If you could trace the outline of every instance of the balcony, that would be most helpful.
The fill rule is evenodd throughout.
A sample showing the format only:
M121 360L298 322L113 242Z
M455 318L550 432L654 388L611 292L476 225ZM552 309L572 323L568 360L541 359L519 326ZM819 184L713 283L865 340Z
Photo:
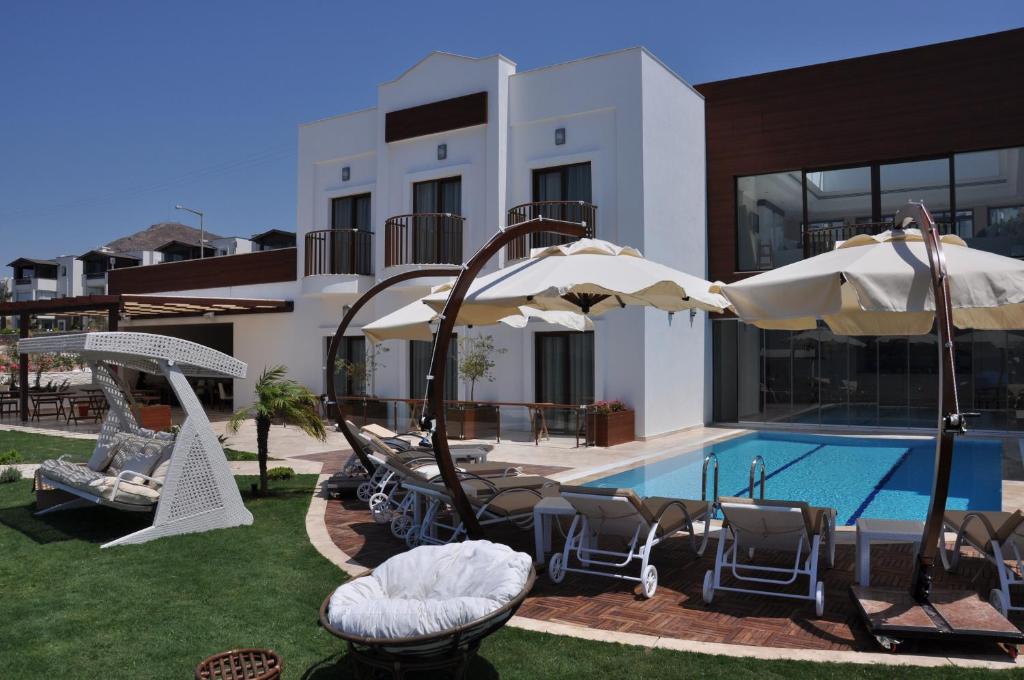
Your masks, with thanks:
M373 275L373 232L352 228L311 231L305 235L304 264L304 276L325 275Z
M543 218L584 224L587 229L587 238L596 236L597 206L583 201L541 201L518 205L508 210L506 224L510 227L537 218ZM528 257L532 248L546 247L570 242L577 239L555 233L539 232L515 239L506 246L505 253L506 262Z
M451 213L417 213L391 217L385 223L385 267L390 267L411 264L461 264L463 260L463 233L465 218Z
M86 272L84 275L84 279L88 282L100 282L105 281L107 273L106 271L100 271L98 272Z
M814 227L805 229L803 235L803 241L804 259L832 250L837 242L844 241L861 234L875 235L894 228L893 222L879 222L875 223L847 224L834 226ZM951 232L951 222L935 222L941 234L947 234ZM772 267L762 267L767 270Z

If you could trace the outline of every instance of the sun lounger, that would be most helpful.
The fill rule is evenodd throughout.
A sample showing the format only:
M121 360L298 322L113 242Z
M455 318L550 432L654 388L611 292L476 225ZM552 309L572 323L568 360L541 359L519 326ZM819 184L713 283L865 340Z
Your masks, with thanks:
M711 604L715 591L729 591L814 601L816 615L821 616L824 610L824 585L818 578L818 568L821 545L825 541L829 568L834 564L834 541L835 509L811 507L804 502L722 497L719 505L724 518L722 531L719 537L714 568L706 573L703 586L703 600ZM792 567L779 566L775 563L755 562L757 551L775 551L795 554ZM805 594L783 590L804 575L810 582ZM733 576L731 585L722 585L723 568ZM755 587L743 588L742 583L752 583ZM747 561L740 561L740 555L746 555Z
M574 486L561 486L561 497L569 502L576 511L562 551L552 556L548 566L548 575L554 583L561 583L567 572L590 574L638 582L641 593L648 598L654 596L658 577L656 567L649 563L652 549L664 539L680 531L688 532L692 548L699 554L703 553L707 543L708 527L712 506L709 501L654 497L642 499L631 489L608 489ZM695 522L703 522L703 537L698 547L695 530ZM634 561L640 561L639 577L629 572ZM569 566L574 555L579 566Z
M1013 606L1011 598L1010 587L1024 584L1024 560L1021 555L1024 548L1024 512L1019 509L1014 512L980 511L946 511L944 518L945 529L956 533L956 539L951 554L947 553L944 540L940 542L940 554L946 571L954 571L959 560L962 545L966 543L984 555L995 567L999 577L999 587L990 591L989 602L1005 616L1012 611L1024 611L1024 606Z

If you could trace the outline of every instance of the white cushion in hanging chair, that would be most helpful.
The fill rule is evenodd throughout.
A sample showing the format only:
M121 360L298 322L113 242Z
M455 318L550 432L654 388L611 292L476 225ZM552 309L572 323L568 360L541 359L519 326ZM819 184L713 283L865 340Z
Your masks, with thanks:
M340 586L330 598L327 614L331 627L349 635L378 640L389 640L437 634L474 622L491 614L519 596L528 583L532 568L532 557L501 544L481 540L435 546L422 546L388 559L370 574Z

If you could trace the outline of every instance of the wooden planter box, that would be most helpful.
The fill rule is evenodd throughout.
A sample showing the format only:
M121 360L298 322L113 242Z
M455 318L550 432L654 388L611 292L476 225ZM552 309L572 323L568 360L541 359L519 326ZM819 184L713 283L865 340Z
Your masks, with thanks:
M630 409L607 414L589 413L587 417L587 425L590 437L596 446L609 447L635 440L635 411Z
M465 408L449 407L447 411L447 425L449 432L452 436L457 436L461 439L491 438L495 435L497 423L497 410L491 406L466 406Z

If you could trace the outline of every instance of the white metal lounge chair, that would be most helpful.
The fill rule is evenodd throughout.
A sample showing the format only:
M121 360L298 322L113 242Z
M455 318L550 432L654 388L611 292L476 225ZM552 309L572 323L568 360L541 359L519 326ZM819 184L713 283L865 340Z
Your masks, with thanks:
M176 338L146 333L116 332L91 333L23 339L19 343L19 353L77 353L91 365L93 381L101 387L109 407L102 423L95 452L84 467L57 460L42 464L37 479L38 499L59 490L74 497L44 509L40 514L97 504L129 511L155 511L153 525L101 546L141 543L165 536L250 524L254 520L244 504L221 447L186 376L204 376L229 379L246 377L246 365L237 359L198 344ZM177 436L162 435L140 428L130 407L131 401L118 384L116 366L164 376L186 414ZM147 452L147 441L155 449Z
M557 494L558 482L544 478L528 480L526 486L508 486L500 489L496 488L486 495L466 494L481 526L510 523L522 529L532 529L534 507L544 496ZM466 534L465 528L454 508L454 503L447 488L440 483L405 480L403 486L423 501L424 510L422 516L406 532L406 543L411 547L423 544L444 544L461 540ZM521 478L508 480L512 485Z
M692 500L656 497L641 499L632 489L610 489L573 486L561 486L560 493L576 510L562 552L553 555L548 566L548 575L555 584L561 583L568 572L603 576L637 582L644 597L651 598L657 589L658 575L656 567L649 563L652 549L664 539L680 531L688 532L692 549L700 556L706 547L712 503L706 500ZM698 547L695 530L695 522L703 522L703 537ZM639 576L627 573L634 561L640 561ZM573 555L581 566L570 566Z
M1012 611L1024 611L1024 606L1012 605L1010 586L1024 585L1024 512L1019 509L1014 512L980 511L946 511L944 518L945 529L956 533L956 539L951 554L947 553L944 539L940 541L940 556L947 571L953 571L958 564L962 545L966 543L978 551L994 565L999 577L999 587L990 590L989 601L1005 617Z
M824 540L829 567L834 565L834 541L835 509L811 507L803 502L721 497L720 506L724 518L722 531L719 537L714 568L706 573L702 593L705 602L711 604L715 591L741 592L777 597L812 600L815 604L816 616L822 616L824 609L824 585L818 578L819 554ZM757 550L771 550L795 554L792 568L754 562ZM781 590L796 582L802 576L808 577L809 583L806 594ZM732 585L722 585L722 570L727 568L733 579ZM742 583L756 584L751 588L742 587ZM740 561L740 554L747 555L747 561ZM774 585L779 590L766 590Z

